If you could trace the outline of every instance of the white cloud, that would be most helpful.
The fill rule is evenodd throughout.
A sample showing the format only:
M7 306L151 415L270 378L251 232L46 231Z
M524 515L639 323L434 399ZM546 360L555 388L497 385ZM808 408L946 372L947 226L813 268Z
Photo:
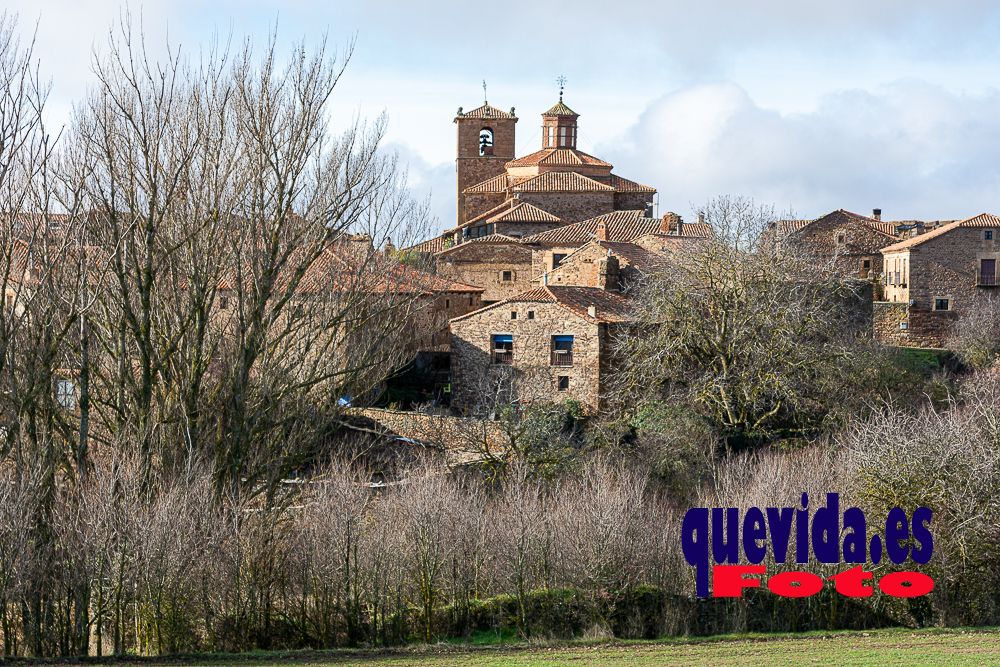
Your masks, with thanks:
M965 216L985 210L1000 210L997 186L1000 181L1000 165L996 148L1000 139L1000 95L996 91L964 96L919 81L905 80L873 91L847 90L823 97L813 112L784 114L760 107L741 87L731 83L697 85L666 95L650 105L620 140L600 145L600 154L616 164L616 171L659 187L661 210L686 210L719 193L742 194L809 217L842 207L862 213L879 206L889 218L945 218Z

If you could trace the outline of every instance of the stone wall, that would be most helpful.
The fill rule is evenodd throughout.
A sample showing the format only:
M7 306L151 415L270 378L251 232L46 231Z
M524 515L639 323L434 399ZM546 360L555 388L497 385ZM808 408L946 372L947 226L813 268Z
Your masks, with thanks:
M551 271L555 268L553 264L553 257L556 253L568 256L579 248L581 244L576 245L558 246L536 246L532 248L531 269L532 280L537 284L541 284L543 274Z
M653 200L653 193L631 192L616 192L614 196L614 206L616 210L634 210L643 209L641 210L651 209Z
M435 350L448 351L450 343L450 335L449 320L481 308L483 304L480 292L445 292L419 297L415 305L412 320L416 349L426 351Z
M531 269L531 251L524 246L475 242L470 242L437 257L435 262L437 275L448 279L484 288L483 302L493 302L512 297L532 288ZM504 280L504 271L509 271L511 280Z
M505 382L509 372L519 401L560 402L567 399L578 399L591 413L599 410L601 339L600 326L576 315L556 304L546 303L515 302L481 311L475 315L452 323L452 362L453 406L469 413L480 412L495 394L493 389L496 382ZM552 335L574 335L573 366L551 366L551 339ZM513 338L513 362L511 366L492 364L492 334L511 334ZM559 376L569 377L569 388L563 392L558 389Z
M585 220L614 211L614 192L525 192L520 194L520 200L535 205L557 217L567 224Z
M496 422L486 420L442 415L430 415L412 412L372 408L353 408L347 411L349 415L370 419L381 427L387 433L443 447L448 463L455 464L484 459L487 454L498 455L504 451L506 439L501 426Z
M882 269L881 249L897 241L893 238L877 232L856 218L839 211L820 218L780 241L784 248L832 262L835 272L842 278L878 278Z
M636 278L636 273L627 266L622 266L616 256L608 256L606 250L597 244L590 244L578 250L558 267L548 273L548 284L597 287L616 289L621 285Z
M542 232L562 226L565 223L557 222L497 222L494 226L495 233L501 234L518 238L531 235Z
M906 333L899 336L905 345L936 348L944 346L956 321L982 297L995 291L995 287L976 287L980 259L996 259L1000 264L1000 229L994 232L994 240L983 240L983 228L957 228L912 247L906 252L885 254L885 262L894 273L897 260L905 269L901 274L899 283L906 279L906 286L889 284L885 288L887 299L907 306L908 317ZM949 311L935 310L937 299L948 299Z
M459 214L458 224L462 224L498 206L506 201L508 197L506 192L499 193L480 193L460 195L458 208Z

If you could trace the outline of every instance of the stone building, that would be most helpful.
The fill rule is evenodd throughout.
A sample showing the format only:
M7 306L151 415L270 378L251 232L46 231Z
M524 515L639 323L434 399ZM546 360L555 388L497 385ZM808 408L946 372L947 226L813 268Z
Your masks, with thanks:
M600 287L550 286L536 288L452 320L452 405L463 413L484 415L503 404L533 402L559 402L569 399L578 400L590 414L600 409L607 378L613 363L613 338L631 319L629 301L615 290Z
M532 280L539 281L548 273L558 268L561 262L579 248L596 239L616 243L629 243L641 238L654 235L676 237L680 234L688 238L701 238L710 233L707 225L687 225L682 223L679 216L670 212L661 218L648 218L643 210L614 211L594 218L526 237L521 240L532 248Z
M881 209L874 209L872 218L841 209L812 220L784 220L774 223L769 231L779 253L795 253L825 262L839 277L878 280L881 267L881 249L900 240L896 230L897 223L881 220Z
M483 289L482 298L484 305L507 299L532 287L531 269L532 249L515 238L499 234L491 234L472 241L447 248L435 253L434 258L437 276L450 280L479 286Z
M942 347L955 321L981 298L994 295L998 287L997 263L1000 258L1000 217L984 213L974 217L941 225L934 229L882 248L882 264L884 300L875 304L875 333L879 339L893 344L923 347Z
M652 215L655 189L612 173L613 164L578 149L579 115L565 104L560 93L559 101L541 115L541 149L518 159L514 153L517 119L513 107L508 113L485 102L482 106L467 112L460 108L454 120L457 130L456 170L457 192L457 217L455 226L442 234L440 242L425 242L409 249L421 252L432 252L495 233L521 237L619 210L638 209Z

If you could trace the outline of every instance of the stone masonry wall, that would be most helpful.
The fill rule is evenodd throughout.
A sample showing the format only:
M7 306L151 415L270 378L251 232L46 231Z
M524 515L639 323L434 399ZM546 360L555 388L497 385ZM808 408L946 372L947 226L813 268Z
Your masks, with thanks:
M484 288L482 300L486 302L494 302L509 298L532 288L530 254L526 251L518 253L503 252L501 248L497 248L497 255L494 259L486 258L476 260L454 259L439 259L436 264L436 271L439 276L452 280ZM511 280L507 281L503 279L505 270L511 273Z
M373 408L353 408L348 411L350 415L371 419L388 433L443 447L449 463L453 464L482 459L485 453L496 454L502 452L505 445L505 438L499 424L486 420Z
M584 192L580 193L566 192L526 192L520 194L520 201L528 202L558 217L566 224L582 221L614 211L614 192Z
M590 413L599 409L601 343L599 326L573 314L556 304L519 302L484 310L474 316L452 323L452 406L472 414L484 408L483 401L489 399L494 383L512 371L518 399L530 402L558 402L568 399L578 399ZM551 366L551 335L574 335L573 363L571 367ZM513 338L513 364L508 366L492 364L491 338L493 334L511 334ZM569 376L569 390L559 392L557 383L560 376Z

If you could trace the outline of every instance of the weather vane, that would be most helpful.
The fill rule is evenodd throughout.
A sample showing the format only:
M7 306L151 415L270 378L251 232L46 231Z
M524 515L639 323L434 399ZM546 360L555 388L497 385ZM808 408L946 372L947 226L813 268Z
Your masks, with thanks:
M556 80L559 85L559 101L562 102L565 84L567 80L565 76L559 75Z
M487 99L487 85L485 79L484 79L482 83L482 85L484 93L484 104L488 104Z

